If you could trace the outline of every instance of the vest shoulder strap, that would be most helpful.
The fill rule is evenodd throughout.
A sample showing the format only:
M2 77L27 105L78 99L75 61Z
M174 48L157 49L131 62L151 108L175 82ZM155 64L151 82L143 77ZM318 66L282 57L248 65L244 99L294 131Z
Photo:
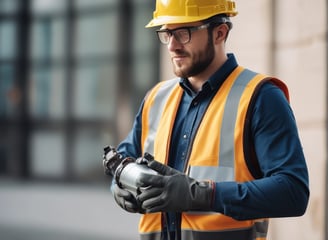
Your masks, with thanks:
M248 168L252 175L255 179L258 179L263 177L263 172L261 171L257 156L255 150L255 145L254 147L251 131L251 127L252 111L254 107L258 94L261 88L265 83L270 82L275 85L282 90L288 102L290 101L288 89L286 85L281 81L278 79L270 77L265 77L257 86L251 99L246 115L244 138L244 154L246 163Z

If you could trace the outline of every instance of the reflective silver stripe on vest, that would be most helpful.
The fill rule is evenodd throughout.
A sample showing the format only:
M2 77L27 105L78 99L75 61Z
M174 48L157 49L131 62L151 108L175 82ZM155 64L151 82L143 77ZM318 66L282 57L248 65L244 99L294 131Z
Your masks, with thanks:
M216 167L202 166L190 166L189 175L191 177L200 180L211 180L215 182L220 182L225 181L234 177L233 172L230 167L220 167L214 166Z
M154 155L154 144L158 127L164 108L167 102L167 100L173 89L179 81L179 80L180 79L176 78L174 79L168 80L164 82L157 92L155 97L153 106L150 108L149 113L148 119L149 119L150 126L148 126L149 129L147 138L144 144L144 152L147 152L153 155Z
M219 150L219 167L197 166L191 166L189 170L190 172L190 176L199 180L212 180L216 182L229 181L235 181L234 170L234 147L235 149L234 140L234 133L237 114L238 110L238 106L242 95L247 85L254 77L254 76L258 74L247 69L246 69L242 72L241 72L233 84L227 98L224 111L221 129L220 143Z

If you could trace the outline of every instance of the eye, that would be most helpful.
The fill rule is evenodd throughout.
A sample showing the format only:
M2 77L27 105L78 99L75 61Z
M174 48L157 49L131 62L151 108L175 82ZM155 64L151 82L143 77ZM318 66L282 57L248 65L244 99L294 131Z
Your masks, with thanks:
M172 34L168 31L158 31L157 33L159 38L162 43L168 43L171 35Z
M188 39L189 37L189 33L187 29L182 29L178 30L175 32L176 36L177 37L181 39Z
M190 34L188 29L179 29L175 31L173 32L175 33L173 33L176 39L181 43L185 43L189 42L190 38Z

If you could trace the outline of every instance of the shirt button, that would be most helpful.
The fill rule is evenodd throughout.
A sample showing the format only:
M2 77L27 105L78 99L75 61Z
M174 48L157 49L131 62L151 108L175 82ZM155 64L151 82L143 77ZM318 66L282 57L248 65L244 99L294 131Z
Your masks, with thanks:
M184 136L183 134L183 138L186 139L187 137L186 133Z
M192 104L195 106L199 103L196 101Z

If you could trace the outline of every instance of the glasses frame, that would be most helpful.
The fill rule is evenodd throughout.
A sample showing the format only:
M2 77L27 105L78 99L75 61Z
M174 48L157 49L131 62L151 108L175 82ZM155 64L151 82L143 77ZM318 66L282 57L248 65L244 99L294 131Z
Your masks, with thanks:
M181 44L186 44L190 42L191 40L191 34L196 31L209 28L212 24L211 23L207 23L199 26L191 26L181 27L173 29L162 29L156 30L157 35L160 42L167 45L169 42L171 37L174 36L175 40L179 42ZM189 37L187 41L183 42L182 43L178 35L175 33L180 30L187 30L188 34ZM167 33L169 37L167 42L163 40L160 36L161 33Z

